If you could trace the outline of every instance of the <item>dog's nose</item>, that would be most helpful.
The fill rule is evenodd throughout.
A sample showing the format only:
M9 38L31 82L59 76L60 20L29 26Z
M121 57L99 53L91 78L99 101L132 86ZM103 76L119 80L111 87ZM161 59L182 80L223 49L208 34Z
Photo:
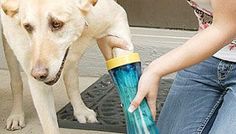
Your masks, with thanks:
M43 66L38 65L34 67L33 67L31 71L31 74L36 80L43 81L47 78L49 73L48 68L43 67Z

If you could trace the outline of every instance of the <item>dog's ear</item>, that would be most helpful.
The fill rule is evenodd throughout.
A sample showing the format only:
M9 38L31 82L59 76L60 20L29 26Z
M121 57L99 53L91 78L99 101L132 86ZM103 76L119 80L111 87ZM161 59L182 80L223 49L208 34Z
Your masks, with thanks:
M7 0L1 4L1 6L6 15L10 16L11 17L12 17L16 14L18 13L19 5L19 0Z
M98 0L81 0L79 4L79 7L82 12L86 13L90 11L92 7L96 5Z

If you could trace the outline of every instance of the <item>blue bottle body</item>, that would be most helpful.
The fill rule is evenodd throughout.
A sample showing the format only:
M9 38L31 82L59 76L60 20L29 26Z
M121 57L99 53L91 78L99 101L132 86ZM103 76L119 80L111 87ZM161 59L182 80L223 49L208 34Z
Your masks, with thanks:
M137 63L132 63L120 66L113 69L109 70L109 74L110 74L118 92L120 97L124 112L126 120L127 132L129 134L158 134L158 130L154 121L152 117L151 112L147 103L146 100L143 100L139 107L132 113L128 112L128 109L132 100L133 100L137 92L138 84L139 79L141 75L141 63L139 62L135 62Z

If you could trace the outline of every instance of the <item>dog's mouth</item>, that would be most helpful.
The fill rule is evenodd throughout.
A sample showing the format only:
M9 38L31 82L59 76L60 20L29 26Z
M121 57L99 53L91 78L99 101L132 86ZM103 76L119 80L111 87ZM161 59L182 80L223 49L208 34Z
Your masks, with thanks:
M44 82L45 84L50 85L54 85L59 79L61 75L61 73L64 67L64 64L66 60L69 50L69 48L67 48L66 52L63 59L59 70L56 75L54 79L49 81Z

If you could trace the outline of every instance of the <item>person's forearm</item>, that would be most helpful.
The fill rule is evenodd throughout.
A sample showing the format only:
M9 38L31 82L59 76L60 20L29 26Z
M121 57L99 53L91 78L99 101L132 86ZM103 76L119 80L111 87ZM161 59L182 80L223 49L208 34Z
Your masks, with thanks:
M149 69L152 73L156 73L156 75L160 77L168 74L182 69L198 63L207 58L211 56L223 47L227 43L235 38L236 32L236 10L235 6L236 2L235 0L211 0L211 4L213 9L213 24L206 29L199 33L188 41L183 45L173 50L154 61L149 67Z
M163 76L174 72L198 63L203 60L211 56L223 47L226 41L229 37L228 33L219 30L223 30L215 27L215 26L210 26L210 27L194 36L183 45L171 51L157 59L153 62L150 65L150 69L151 68L153 72L160 76Z

